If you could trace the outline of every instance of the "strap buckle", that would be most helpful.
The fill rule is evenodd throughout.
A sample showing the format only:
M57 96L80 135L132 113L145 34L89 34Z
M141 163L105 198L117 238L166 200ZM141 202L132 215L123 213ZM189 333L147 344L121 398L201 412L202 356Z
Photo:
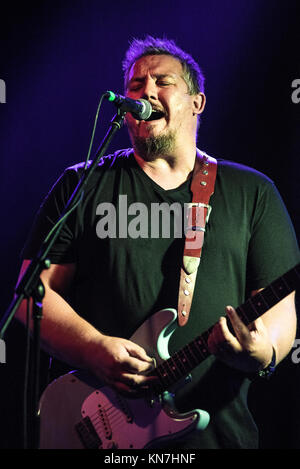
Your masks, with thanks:
M212 208L210 205L203 203L198 203L193 202L185 204L189 210L190 208L195 207L202 208L200 207L207 208L207 213L205 221L205 224L208 223ZM205 227L201 228L196 226L192 226L187 228L190 230L195 231L205 231Z

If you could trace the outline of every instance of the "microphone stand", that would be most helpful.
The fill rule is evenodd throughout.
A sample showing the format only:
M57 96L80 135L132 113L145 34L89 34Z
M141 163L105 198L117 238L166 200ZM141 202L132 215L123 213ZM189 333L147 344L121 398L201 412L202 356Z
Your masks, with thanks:
M48 258L48 254L50 250L61 231L67 218L67 214L74 205L80 201L87 183L113 138L115 134L122 126L126 112L118 109L117 114L113 117L106 135L101 143L91 164L88 169L84 171L78 184L63 211L59 220L62 220L51 234L43 243L36 257L31 261L15 291L16 295L1 320L0 325L0 338L3 338L6 330L23 300L32 298L33 304L32 310L33 326L33 381L31 401L30 423L33 430L29 443L29 448L38 449L39 445L39 383L40 349L40 325L42 318L43 300L45 293L45 289L40 277L43 270L50 268L51 262Z

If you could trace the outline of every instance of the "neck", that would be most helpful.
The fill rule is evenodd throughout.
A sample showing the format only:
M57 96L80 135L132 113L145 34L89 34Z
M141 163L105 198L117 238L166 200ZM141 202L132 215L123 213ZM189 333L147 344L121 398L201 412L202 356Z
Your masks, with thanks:
M178 187L190 177L194 167L196 154L196 144L190 148L185 148L172 153L172 155L159 155L150 161L144 160L135 150L134 155L136 160L139 165L146 174L159 185L166 190Z

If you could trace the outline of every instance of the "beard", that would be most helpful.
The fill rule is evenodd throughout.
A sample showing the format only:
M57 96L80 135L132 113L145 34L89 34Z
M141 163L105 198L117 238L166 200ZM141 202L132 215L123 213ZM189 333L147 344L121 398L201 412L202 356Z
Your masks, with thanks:
M135 150L137 151L138 155L146 161L154 161L158 157L166 157L171 156L174 150L175 146L175 132L169 131L168 133L160 135L154 136L150 136L145 138L136 136L132 139L132 143Z

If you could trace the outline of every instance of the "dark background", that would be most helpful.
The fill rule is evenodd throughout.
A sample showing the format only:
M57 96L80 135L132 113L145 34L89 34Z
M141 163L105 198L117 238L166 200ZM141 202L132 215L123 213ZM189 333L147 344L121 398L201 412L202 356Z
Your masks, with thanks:
M292 80L300 78L299 23L299 0L208 0L143 2L134 0L107 2L91 0L75 1L10 2L9 6L1 6L0 79L5 80L7 89L6 104L0 104L0 131L1 261L0 280L1 289L0 312L5 312L11 300L20 264L20 252L41 200L66 166L85 160L100 95L108 89L123 93L121 62L131 37L143 37L148 34L173 38L199 62L206 78L207 106L202 118L198 146L209 154L243 163L264 172L275 181L287 206L298 236L300 227L298 177L300 103L292 103ZM293 363L290 355L279 367L277 375L269 382L253 385L250 402L262 432L261 443L262 448L300 448L300 415L299 392L300 364ZM6 364L0 364L0 448L21 448L21 436L23 377L25 346L23 330L13 322L6 333ZM102 109L96 135L96 144L100 142L115 111L107 101ZM131 146L124 127L113 141L110 150Z

